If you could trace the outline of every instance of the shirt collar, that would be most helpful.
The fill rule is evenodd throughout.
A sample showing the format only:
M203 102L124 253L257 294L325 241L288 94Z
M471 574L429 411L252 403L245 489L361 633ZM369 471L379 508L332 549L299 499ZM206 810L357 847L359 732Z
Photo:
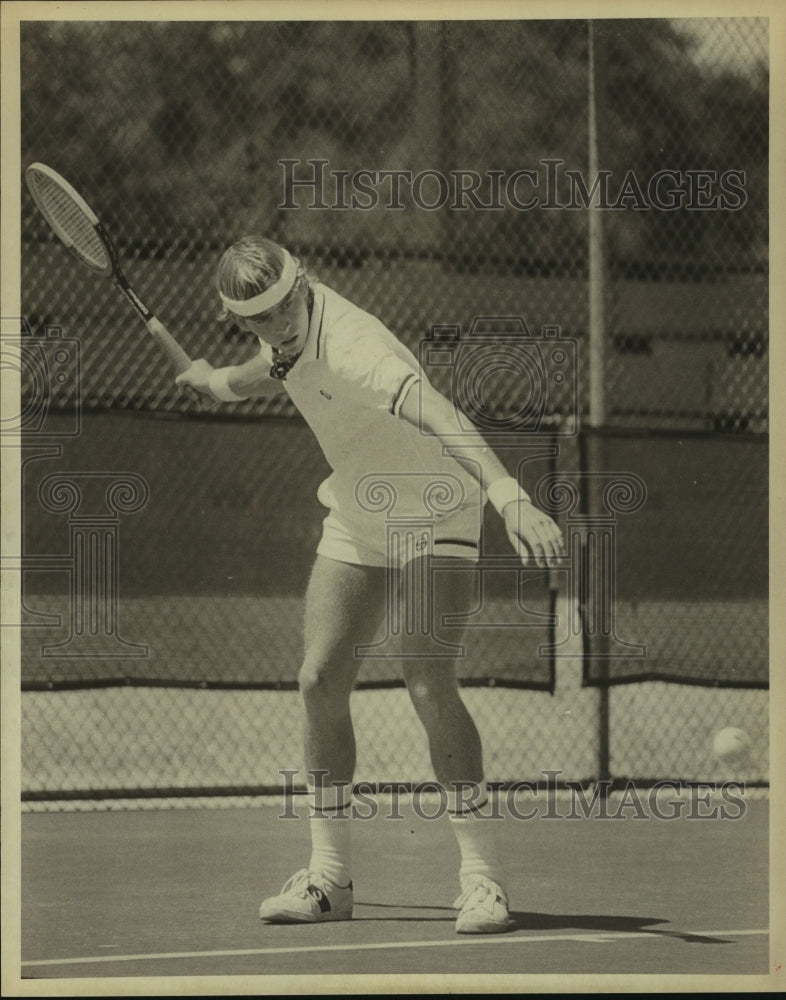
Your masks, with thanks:
M313 290L313 303L306 342L301 356L296 364L317 360L321 357L324 347L324 329L325 296L323 288L317 284Z

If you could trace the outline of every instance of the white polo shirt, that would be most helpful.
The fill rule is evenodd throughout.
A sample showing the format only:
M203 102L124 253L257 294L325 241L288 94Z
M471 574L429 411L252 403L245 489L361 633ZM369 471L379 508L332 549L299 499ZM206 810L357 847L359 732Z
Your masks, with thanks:
M365 492L373 477L390 483L395 492L395 517L424 516L424 491L432 480L447 481L456 491L456 499L463 504L481 504L480 487L455 459L443 453L443 445L436 436L426 434L398 416L405 397L428 378L414 356L379 320L320 283L314 287L314 302L305 349L282 383L292 401L312 429L333 472L319 489L319 501L344 517L368 516L369 502ZM272 348L260 339L262 357L272 362Z

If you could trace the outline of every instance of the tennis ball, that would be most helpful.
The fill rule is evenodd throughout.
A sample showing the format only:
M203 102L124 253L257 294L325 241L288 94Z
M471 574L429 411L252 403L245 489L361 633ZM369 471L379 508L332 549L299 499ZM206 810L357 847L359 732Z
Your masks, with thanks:
M724 762L741 762L748 758L750 751L750 740L746 732L738 728L726 727L717 732L713 739L713 752L718 759Z

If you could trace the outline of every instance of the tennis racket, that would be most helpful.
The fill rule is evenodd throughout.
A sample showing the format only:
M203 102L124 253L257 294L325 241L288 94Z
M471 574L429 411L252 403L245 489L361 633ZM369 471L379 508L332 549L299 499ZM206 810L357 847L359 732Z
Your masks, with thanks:
M117 254L99 219L75 189L53 169L41 163L33 163L25 170L25 179L29 190L40 212L63 243L83 264L103 277L112 278L144 323L147 329L179 374L188 369L192 363L187 354L131 287L121 270Z

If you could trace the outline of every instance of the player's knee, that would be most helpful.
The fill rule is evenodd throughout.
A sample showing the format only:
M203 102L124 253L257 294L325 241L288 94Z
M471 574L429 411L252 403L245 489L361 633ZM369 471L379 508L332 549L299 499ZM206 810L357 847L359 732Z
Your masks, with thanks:
M349 697L351 686L343 676L339 665L322 658L306 657L300 671L298 680L301 696L307 704L317 704L324 705L338 702Z
M452 709L459 697L458 689L453 674L442 665L440 669L424 672L407 677L407 686L410 698L418 714L422 719L439 716Z

